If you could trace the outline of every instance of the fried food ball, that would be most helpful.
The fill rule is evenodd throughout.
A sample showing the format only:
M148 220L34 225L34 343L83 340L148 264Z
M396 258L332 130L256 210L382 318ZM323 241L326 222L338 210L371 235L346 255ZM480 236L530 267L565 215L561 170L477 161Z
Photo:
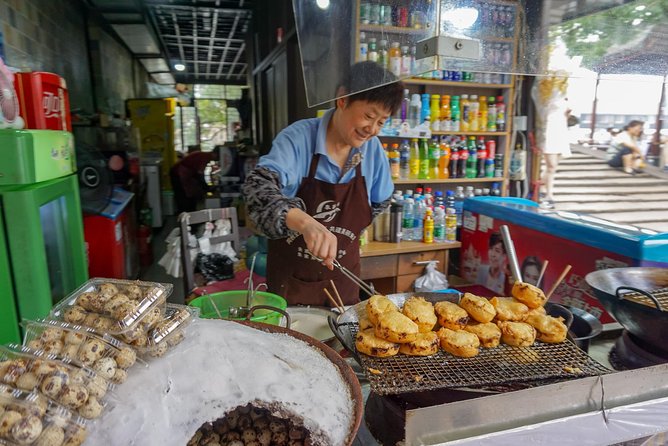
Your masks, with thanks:
M117 369L117 363L113 358L109 357L104 357L97 360L93 365L93 370L100 376L108 380L112 379Z
M17 380L15 384L17 388L28 391L35 389L39 384L39 379L35 373L31 372L26 372L20 376Z
M118 288L114 284L110 283L104 283L99 286L99 294L106 300L108 300L119 292Z
M422 297L410 297L404 304L402 311L402 313L418 325L419 332L424 333L432 331L437 322L437 319L432 302L428 302Z
M34 445L35 446L62 446L65 438L65 433L63 429L55 424L51 424L45 428Z
M486 323L475 323L469 324L463 329L478 336L481 346L485 348L493 348L499 345L501 336L501 332L498 326L491 322Z
M562 318L557 318L547 315L534 314L525 318L525 322L535 328L537 332L537 339L543 342L550 343L561 343L566 339L568 328L564 323Z
M489 301L494 307L496 311L496 320L501 321L522 321L526 316L530 309L524 304L510 297L494 297Z
M530 346L534 343L536 336L536 330L530 325L523 322L501 321L497 323L501 331L502 335L501 339L504 343L511 346L520 347L526 347Z
M123 369L127 369L131 367L136 361L136 353L133 348L127 347L122 347L115 356L115 359L118 366Z
M369 298L367 302L366 307L367 316L369 320L374 326L377 325L380 314L390 311L394 311L399 312L398 307L389 299L385 296L379 295L374 295Z
M546 303L547 299L543 291L539 288L528 283L516 281L513 286L511 293L516 299L531 308L537 308L542 306Z
M135 284L133 284L126 287L125 294L131 299L137 301L141 300L143 297L143 293L142 288Z
M357 332L355 344L358 352L375 357L388 357L396 355L399 351L399 344L376 337L374 328L372 328Z
M496 316L496 311L493 305L485 298L474 295L470 293L465 293L458 304L466 310L471 317L478 322L483 323L489 322Z
M455 356L467 358L476 356L479 352L479 339L475 334L462 330L453 330L446 328L441 328L437 333L442 349Z
M438 321L441 326L453 330L459 330L464 328L467 324L469 320L469 315L465 310L455 303L447 301L436 302L434 306Z
M378 320L375 329L376 336L389 341L397 343L407 343L415 340L419 332L417 324L401 313L393 311L382 313L378 316Z
M78 409L78 413L83 417L87 419L94 419L99 417L103 410L103 406L99 402L96 397L90 395L85 404Z
M365 330L371 328L373 328L373 325L368 318L368 317L363 316L359 318L358 323L359 327L359 331Z
M13 427L21 420L22 416L18 411L12 410L6 410L0 418L0 438L8 438Z
M89 339L82 345L79 351L78 356L78 360L82 362L85 365L90 366L96 361L102 357L105 351L105 344L101 340L95 339Z
M525 316L525 318L534 315L544 315L547 313L546 312L545 308L541 306L542 307L540 307L533 309L529 309L529 310Z
M83 323L88 313L84 308L79 305L75 305L68 308L64 313L64 318L66 322L74 324L79 324Z
M419 333L414 341L404 344L400 344L399 352L406 355L415 356L428 356L436 354L439 349L439 339L436 332L430 331L423 333Z
M79 384L72 384L65 387L59 397L58 401L69 408L74 409L81 407L87 400L89 396L89 392L83 385Z

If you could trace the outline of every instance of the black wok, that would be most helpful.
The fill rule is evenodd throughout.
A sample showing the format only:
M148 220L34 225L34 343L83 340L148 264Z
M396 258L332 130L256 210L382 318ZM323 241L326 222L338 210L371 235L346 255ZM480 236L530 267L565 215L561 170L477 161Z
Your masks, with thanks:
M648 267L633 267L631 268L618 268L596 271L588 274L585 279L607 312L611 315L627 330L632 334L654 346L665 351L668 339L668 308L662 308L660 303L654 299L650 298L654 303L654 307L649 306L620 297L623 293L635 291L645 292L668 287L668 269Z

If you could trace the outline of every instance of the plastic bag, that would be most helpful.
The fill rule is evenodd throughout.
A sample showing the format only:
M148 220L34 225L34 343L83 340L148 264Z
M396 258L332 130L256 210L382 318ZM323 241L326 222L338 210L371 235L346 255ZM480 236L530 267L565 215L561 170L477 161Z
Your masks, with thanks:
M416 279L414 287L416 292L426 292L443 290L448 288L449 286L446 276L441 272L437 270L437 261L431 261L426 265L424 274Z
M200 272L208 282L219 281L234 278L234 262L229 256L216 253L207 254L199 253L196 259L196 271Z

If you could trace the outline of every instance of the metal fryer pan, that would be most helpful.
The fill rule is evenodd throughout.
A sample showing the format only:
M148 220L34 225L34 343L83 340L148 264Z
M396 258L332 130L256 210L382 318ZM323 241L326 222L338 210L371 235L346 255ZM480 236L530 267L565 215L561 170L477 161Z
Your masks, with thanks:
M650 306L646 305L623 298L620 294L636 290L645 292L668 288L668 269L651 267L629 267L608 269L591 272L585 277L586 281L606 310L611 315L626 329L635 336L664 351L668 350L668 307L657 302Z

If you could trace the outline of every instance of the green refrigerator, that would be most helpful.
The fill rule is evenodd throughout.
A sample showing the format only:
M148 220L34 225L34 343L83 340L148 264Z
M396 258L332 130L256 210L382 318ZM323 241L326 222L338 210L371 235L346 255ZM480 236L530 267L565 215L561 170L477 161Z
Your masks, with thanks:
M0 137L0 343L21 342L20 320L33 319L46 316L54 304L66 296L87 279L87 265L73 139L71 133L51 130L19 130L1 129Z

